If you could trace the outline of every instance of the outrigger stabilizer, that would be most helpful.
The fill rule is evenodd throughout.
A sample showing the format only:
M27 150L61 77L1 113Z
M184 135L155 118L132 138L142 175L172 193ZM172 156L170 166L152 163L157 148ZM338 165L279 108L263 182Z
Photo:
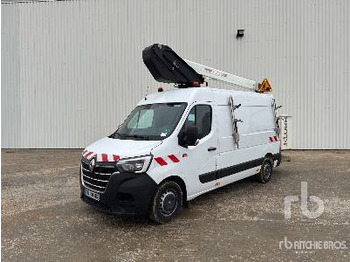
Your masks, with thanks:
M253 80L241 77L204 65L184 59L177 55L169 46L160 44L153 44L143 50L142 58L145 64L154 78L159 82L176 84L179 88L200 86L202 84L208 83L208 80L215 80L256 92L263 93L272 91L272 87L266 77L261 84Z

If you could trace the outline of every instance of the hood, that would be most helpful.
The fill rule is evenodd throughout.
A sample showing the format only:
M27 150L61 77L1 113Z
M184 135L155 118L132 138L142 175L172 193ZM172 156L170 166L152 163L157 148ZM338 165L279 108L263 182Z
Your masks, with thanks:
M133 140L126 140L116 139L105 137L91 144L85 148L84 155L87 152L93 152L88 156L96 155L99 159L101 155L106 158L111 158L115 160L117 159L133 157L150 154L151 150L162 143L162 141ZM111 161L110 159L105 161Z

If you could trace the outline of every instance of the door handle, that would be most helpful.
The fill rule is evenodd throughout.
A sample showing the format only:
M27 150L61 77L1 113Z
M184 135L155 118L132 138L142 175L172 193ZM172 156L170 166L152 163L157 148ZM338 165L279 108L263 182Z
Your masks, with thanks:
M209 147L208 149L209 153L210 151L214 151L218 148L214 147Z

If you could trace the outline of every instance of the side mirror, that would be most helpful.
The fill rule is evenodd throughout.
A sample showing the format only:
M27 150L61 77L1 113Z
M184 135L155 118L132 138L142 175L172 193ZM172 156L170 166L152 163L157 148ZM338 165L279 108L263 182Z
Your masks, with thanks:
M179 136L178 137L179 141L179 145L185 147L191 146L195 146L198 139L198 127L194 126L188 126L185 131L180 132Z

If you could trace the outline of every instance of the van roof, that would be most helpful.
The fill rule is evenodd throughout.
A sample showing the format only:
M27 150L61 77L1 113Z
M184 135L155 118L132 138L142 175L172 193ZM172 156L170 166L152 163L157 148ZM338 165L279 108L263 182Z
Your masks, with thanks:
M194 102L207 101L213 101L215 100L217 104L223 104L227 105L228 99L231 96L235 97L242 99L250 104L271 105L271 101L274 97L270 94L265 94L257 93L249 91L239 91L226 89L222 89L206 87L195 87L191 88L174 88L166 91L150 94L140 101L138 105L158 103L183 102L190 104Z

